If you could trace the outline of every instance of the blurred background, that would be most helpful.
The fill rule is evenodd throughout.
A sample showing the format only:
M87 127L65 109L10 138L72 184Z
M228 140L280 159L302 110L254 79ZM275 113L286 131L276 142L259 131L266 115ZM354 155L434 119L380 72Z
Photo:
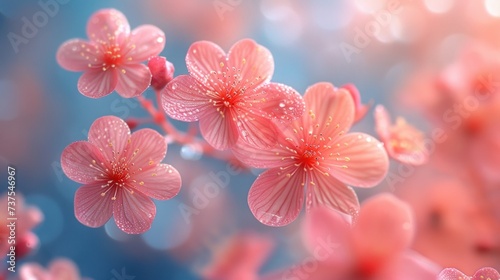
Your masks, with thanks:
M96 1L0 0L0 181L6 193L7 165L16 166L17 192L23 194L27 204L39 207L45 218L33 231L40 240L39 249L17 263L37 262L45 266L58 256L70 259L79 267L81 275L95 279L118 279L123 272L138 279L200 279L199 272L233 235L243 232L257 232L272 240L273 248L260 270L262 275L290 265L306 257L301 241L299 221L282 228L270 228L259 223L249 211L246 198L249 188L259 171L246 172L198 153L194 147L171 144L165 161L174 165L181 173L183 184L180 195L169 201L156 201L157 215L151 230L140 236L126 235L117 228L112 219L105 227L94 229L85 227L76 220L73 210L73 196L79 185L63 175L60 163L61 152L70 142L87 139L87 130L95 119L104 115L114 115L123 118L148 116L135 99L126 100L115 94L96 100L81 96L76 87L80 74L63 70L55 61L56 51L63 42L72 38L86 38L85 27L90 15L100 8L116 8L126 15L132 28L148 23L159 27L166 33L166 46L162 54L175 65L176 75L188 73L183 59L190 44L198 40L211 40L227 50L238 40L249 37L268 48L275 58L274 82L286 83L302 93L309 86L322 80L338 86L352 82L358 87L363 103L382 104L395 116L402 116L431 137L436 128L442 129L448 138L444 143L430 143L430 160L425 166L415 167L391 161L391 178L371 190L356 190L361 200L383 191L394 192L413 207L417 223L417 233L412 248L442 267L456 267L469 274L484 266L500 267L500 150L498 93L496 87L500 79L500 0L467 1L463 0L308 0L192 0ZM211 179L210 172L223 172L231 174L228 186L204 203L201 211L191 211L187 217L181 209L193 209L195 196ZM373 115L371 111L353 130L375 134ZM495 93L486 101L465 104L478 87ZM27 21L37 23L34 33L24 34ZM46 2L57 2L57 8L48 13L43 7ZM463 114L453 108L461 106L468 110ZM154 99L154 93L149 89L144 96Z

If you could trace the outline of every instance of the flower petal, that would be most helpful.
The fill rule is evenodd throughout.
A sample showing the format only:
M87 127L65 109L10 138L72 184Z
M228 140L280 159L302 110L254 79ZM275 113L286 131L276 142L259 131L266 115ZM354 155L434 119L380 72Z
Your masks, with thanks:
M108 70L104 71L99 68L94 68L84 72L78 81L78 88L79 92L85 96L92 98L99 98L107 95L111 93L116 88L118 81L118 73L114 70Z
M260 222L269 226L284 226L295 220L299 214L303 206L304 192L303 184L305 180L305 176L302 170L297 170L291 177L277 169L271 169L259 175L250 189L248 197L249 207L253 214Z
M441 269L438 265L429 260L423 256L413 251L407 251L388 266L384 274L380 279L399 280L399 279L412 280L433 280L437 279L438 274ZM458 278L453 279L457 280Z
M83 40L79 39L74 39L66 42L61 45L58 50L56 56L57 61L61 67L67 70L72 71L83 71L92 68L100 67L102 64L101 59L98 48L93 44Z
M147 66L142 64L127 64L129 65L124 65L117 70L118 80L116 90L122 97L127 98L136 97L140 95L149 87L151 80L152 76Z
M173 167L167 164L159 164L159 165L145 172L140 173L134 176L135 183L132 183L132 187L144 194L150 197L160 200L165 200L170 199L177 195L180 190L181 186L181 179L180 175L177 170Z
M228 53L228 68L233 70L233 66L239 74L244 86L249 89L255 88L271 80L274 70L274 61L271 52L266 48L258 44L254 41L250 39L243 39L234 44Z
M156 208L152 200L145 195L139 192L129 192L129 190L121 189L123 190L117 192L117 197L113 207L113 212L117 226L126 233L131 234L138 234L143 233L150 228L156 214Z
M133 47L126 56L132 59L126 63L138 63L146 60L153 56L156 56L160 54L164 48L165 44L165 36L164 32L157 27L152 25L142 25L132 30L129 40L129 45Z
M305 104L301 95L291 87L282 84L274 83L268 83L254 90L247 90L245 93L245 101L252 104L252 109L259 109L262 116L269 119L274 119L283 123L287 123L303 115L305 108Z
M58 259L51 262L49 270L50 270L50 273L54 280L79 280L81 279L80 274L78 268L73 262L66 259Z
M69 145L63 150L61 158L61 164L63 172L72 180L79 183L84 184L95 182L97 177L105 171L106 167L102 163L106 162L106 161L97 147L90 143L83 141L75 142Z
M389 163L387 154L383 147L383 144L369 135L362 133L350 133L345 135L338 137L332 145L333 153L330 154L330 158L325 162L330 168L330 174L346 184L361 187L370 187L374 186L384 179L388 171Z
M496 279L500 279L500 274L498 271L491 267L486 267L479 269L473 276L471 280L477 280L492 279L492 280Z
M316 135L322 134L333 138L337 135L345 133L349 130L353 122L355 111L354 102L350 94L344 89L336 89L331 83L316 83L308 88L304 96L306 107L306 111L303 116L304 129L305 127L313 128L313 134Z
M282 166L288 164L286 163L293 164L293 160L290 160L290 156L294 155L282 145L277 145L271 149L263 149L258 147L252 146L247 143L243 141L238 141L236 145L231 150L234 156L239 160L245 164L252 167L257 168L273 168ZM282 138L278 138L279 141Z
M162 91L162 107L169 116L175 119L188 122L196 121L203 117L208 112L214 112L215 108L208 102L210 98L206 96L207 89L201 84L196 81L193 77L186 75L180 75L175 78L169 83L166 86Z
M271 120L259 116L247 114L248 115L239 115L238 117L237 126L239 130L239 140L243 141L252 146L261 148L262 149L269 149L275 146L278 136L278 132L276 127Z
M87 35L90 40L95 42L102 43L115 43L121 45L128 37L130 33L130 27L127 18L119 11L115 9L102 9L92 14L87 24Z
M310 176L307 189L307 193L306 210L309 210L313 207L322 206L326 206L330 208L353 217L357 215L359 208L359 202L356 194L351 187L349 187L332 176L323 174L315 170L308 173Z
M47 280L51 280L52 278L44 268L37 263L25 263L19 268L20 279L28 279Z
M225 150L230 148L235 145L239 135L238 130L230 114L226 114L224 117L217 112L209 114L205 114L204 118L200 119L200 131L205 140L214 148L220 150Z
M157 131L147 128L136 131L132 134L123 151L123 157L126 158L129 166L129 172L132 174L137 174L148 171L162 162L167 152L167 144L164 137L160 135Z
M365 201L363 204L353 231L353 236L358 257L362 263L370 263L370 266L374 266L378 267L394 259L404 250L410 246L414 234L413 217L409 205L390 194L380 194Z
M75 214L76 218L84 225L95 228L104 225L111 217L113 213L113 202L112 197L114 193L113 191L103 191L101 183L94 183L82 186L76 191L74 200Z
M211 42L207 41L198 41L191 45L186 56L186 65L190 75L203 85L208 86L210 85L209 75L214 71L216 72L222 70L225 65L226 61L226 56L223 50L217 45Z
M451 280L466 279L470 279L470 277L469 277L457 269L453 268L446 268L440 272L438 276L438 280Z
M378 135L383 142L387 142L390 138L390 132L391 122L390 117L387 111L384 106L380 105L377 105L374 111L375 125L375 129Z
M119 156L124 150L130 137L130 130L127 124L120 118L113 116L105 116L97 119L90 127L88 136L89 142L93 144L101 150L101 152L105 158L105 163L119 160Z

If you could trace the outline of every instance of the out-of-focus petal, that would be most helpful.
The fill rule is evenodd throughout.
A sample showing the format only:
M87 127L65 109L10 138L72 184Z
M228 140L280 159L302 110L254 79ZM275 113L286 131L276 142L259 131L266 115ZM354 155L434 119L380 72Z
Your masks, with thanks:
M152 198L163 200L169 199L177 195L181 187L181 177L177 170L173 167L167 164L160 164L153 169L149 169L145 172L134 175L135 182L132 183L132 187L144 194Z
M349 133L338 137L332 145L333 152L325 163L330 167L330 174L346 184L361 187L373 187L385 178L388 171L389 163L387 154L383 147L383 144L371 136L363 133Z
M235 145L239 135L238 129L230 114L223 116L217 112L209 114L205 114L204 118L200 119L200 131L205 140L214 148L220 150L225 150L230 148Z
M39 280L50 280L52 279L49 274L45 271L43 267L36 263L26 263L20 267L19 272L20 280L30 280L34 279Z
M204 85L206 86L211 85L210 76L213 71L218 72L223 70L226 65L226 56L224 51L217 45L211 42L207 41L198 41L191 45L186 56L186 65L191 76Z
M151 80L152 76L147 66L142 64L127 64L129 65L124 65L117 69L118 82L117 83L116 90L122 97L129 98L136 97L140 95L149 87Z
M78 85L77 85L79 92L88 97L93 98L99 98L107 95L111 93L116 88L118 81L118 76L117 72L113 69L109 69L104 71L100 68L94 68L87 71L82 74L78 81Z
M232 70L233 66L239 74L243 85L247 88L251 89L270 81L274 71L274 61L272 55L268 49L258 44L254 41L250 39L244 39L234 44L228 53L228 68Z
M129 166L129 173L134 174L139 174L148 171L152 168L161 163L165 156L167 151L167 144L164 137L161 136L157 131L147 128L136 131L133 133L127 142L126 147L123 152L122 157L125 158Z
M113 202L112 197L115 191L111 190L107 191L102 188L103 183L96 182L96 183L85 185L81 187L76 191L74 200L75 214L76 218L84 225L95 228L104 225L111 217L113 213Z
M361 97L359 91L355 85L353 84L346 84L341 87L341 88L346 90L350 93L355 105L355 113L354 122L357 122L361 120L367 113L370 108L370 106L361 103Z
M132 30L130 35L129 42L129 46L131 49L126 56L131 58L131 60L127 60L126 63L138 63L146 60L153 56L159 55L162 51L165 45L165 36L164 32L157 27L152 25L142 25Z
M90 128L88 137L90 142L100 149L105 158L104 164L109 164L110 161L115 162L119 160L127 144L130 137L130 130L127 124L120 118L113 116L103 116L94 121Z
M206 94L208 90L203 85L199 83L192 77L188 75L182 75L173 79L162 91L162 107L169 116L175 119L188 122L196 121L203 117L208 112L215 111L215 109L209 106L209 98Z
M250 209L255 217L262 223L271 226L283 226L288 224L295 220L299 214L303 206L304 190L303 184L305 181L305 176L302 170L296 170L293 176L287 176L287 173L278 169L271 169L259 175L250 189L248 197L248 201Z
M129 189L122 189L117 192L117 197L113 207L113 212L116 224L121 230L129 234L138 234L143 233L150 228L156 214L156 209L155 205L151 199L145 195L139 192L135 192L131 193Z
M439 266L428 259L417 253L412 251L407 251L389 266L383 274L382 279L393 280L398 280L402 279L409 280L436 280L439 273L441 269Z
M73 262L66 259L57 259L53 261L52 262L49 269L49 271L54 280L79 280L81 279L80 274L78 268Z
M67 146L63 151L61 157L61 166L64 173L72 180L79 183L84 184L95 182L97 178L101 178L100 174L105 173L106 165L101 164L108 161L102 155L98 148L93 144L83 141L78 142L75 142Z
M92 14L87 24L87 35L90 40L100 43L111 44L117 44L121 45L128 37L130 33L130 27L127 19L124 14L119 11L115 9L102 9Z
M88 70L91 68L100 68L102 64L101 59L100 51L95 45L83 40L79 39L74 39L66 42L62 45L59 48L56 55L56 59L60 66L67 70L72 71L81 71Z
M376 105L374 112L375 124L375 128L376 132L383 142L389 141L390 137L390 130L391 122L390 117L387 111L384 106L380 105Z

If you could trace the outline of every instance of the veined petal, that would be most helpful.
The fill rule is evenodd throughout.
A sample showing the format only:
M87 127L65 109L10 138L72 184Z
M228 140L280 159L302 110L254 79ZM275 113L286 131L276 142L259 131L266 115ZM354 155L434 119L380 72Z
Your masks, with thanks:
M152 56L158 56L164 48L165 44L165 36L164 32L157 27L152 25L142 25L132 30L129 40L129 45L131 49L125 56L132 58L126 63L138 63L146 60Z
M249 115L239 116L236 125L239 131L239 141L243 141L254 147L258 147L262 149L269 149L275 146L278 136L278 132L276 127L271 120L255 115Z
M61 165L64 173L73 181L83 184L88 184L96 181L96 178L101 178L100 174L103 174L106 168L103 164L106 161L97 147L94 145L85 141L78 141L80 142L75 142L69 145L63 150L61 158Z
M131 183L132 187L144 194L152 198L163 200L170 199L177 195L181 187L181 179L180 175L176 169L170 165L166 164L159 164L158 166L141 173L134 175L135 182Z
M190 75L203 85L207 85L210 84L210 75L213 71L217 72L223 70L226 66L226 56L224 51L217 45L211 42L207 41L198 41L191 45L186 56L186 65Z
M312 207L325 206L353 217L357 215L359 208L359 202L356 194L351 187L349 187L332 176L328 174L321 173L317 170L314 170L308 173L308 180L306 208L309 211Z
M113 213L113 202L112 197L114 194L113 190L107 191L101 187L101 183L97 182L80 187L76 192L74 201L75 213L76 218L84 225L95 228L104 225L111 217Z
M205 140L214 148L220 150L225 150L230 148L235 145L238 140L239 134L238 129L230 114L221 115L219 112L214 112L206 115L199 121L200 127L200 131Z
M374 186L384 179L387 173L389 164L388 157L382 143L369 135L362 133L349 133L338 137L332 145L332 152L327 160L325 160L325 164L330 168L330 174L346 184L361 187L370 187Z
M91 126L89 130L89 136L88 134L89 141L100 149L105 158L105 165L110 161L118 161L130 137L130 130L127 124L120 118L113 116L105 116L97 119Z
M235 157L242 162L247 165L256 168L273 168L282 166L287 165L293 165L294 161L290 158L293 154L278 143L278 145L276 145L271 149L263 149L258 147L252 146L247 143L243 141L238 141L236 145L232 148L232 152Z
M101 9L93 14L90 18L87 24L87 35L90 40L99 43L113 43L122 44L128 37L130 33L130 27L127 18L119 11L115 9Z
M147 66L142 64L128 64L120 67L117 71L118 80L116 90L121 96L127 98L136 97L143 93L149 86L151 81L152 76Z
M210 97L206 95L208 90L201 84L192 77L188 75L182 75L173 79L162 91L162 107L169 116L175 119L188 122L197 121L208 112L215 112L215 109L209 101Z
M228 68L232 70L233 66L239 74L242 82L245 87L249 89L255 88L271 80L274 70L274 61L271 52L266 48L258 44L254 41L250 39L243 39L233 45L228 54Z
M100 68L94 68L87 71L82 74L78 81L78 88L79 92L85 96L92 98L99 98L107 95L111 93L116 88L118 81L118 76L117 72L113 69L109 69L104 71Z
M123 232L130 234L138 234L143 233L150 228L156 214L156 209L155 205L149 197L137 191L132 193L127 189L122 189L117 192L117 197L113 207L113 212L116 224Z
M130 174L139 174L142 172L148 171L162 162L167 152L167 144L164 137L161 136L157 131L147 128L136 131L132 134L123 151L122 157L126 158Z
M56 56L57 61L61 67L67 70L72 71L84 71L90 68L100 68L102 64L100 52L98 48L93 44L81 39L74 39L66 42L61 45L58 50Z
M250 209L255 217L262 223L271 226L284 226L295 220L299 214L303 206L304 194L304 187L305 175L303 171L299 169L293 174L288 176L286 172L275 168L260 174L253 184L249 192L248 201Z
M344 89L336 89L331 83L316 83L308 88L304 96L306 107L306 111L303 116L303 120L304 128L308 128L312 129L312 134L317 135L321 134L335 139L339 135L346 133L350 128L354 120L355 111L354 102L350 94Z

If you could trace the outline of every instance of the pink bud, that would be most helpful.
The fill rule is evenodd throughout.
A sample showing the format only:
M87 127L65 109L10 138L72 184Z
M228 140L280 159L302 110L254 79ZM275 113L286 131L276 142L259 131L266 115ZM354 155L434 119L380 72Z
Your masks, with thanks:
M355 117L354 122L357 122L363 118L366 114L371 106L370 105L366 105L361 103L361 97L359 92L357 88L354 84L346 84L341 87L342 88L348 91L351 95L354 101L355 105Z
M150 58L148 62L148 66L152 75L151 85L154 89L158 91L163 89L173 78L175 69L173 64L171 62L167 61L165 57L160 56L156 56Z

